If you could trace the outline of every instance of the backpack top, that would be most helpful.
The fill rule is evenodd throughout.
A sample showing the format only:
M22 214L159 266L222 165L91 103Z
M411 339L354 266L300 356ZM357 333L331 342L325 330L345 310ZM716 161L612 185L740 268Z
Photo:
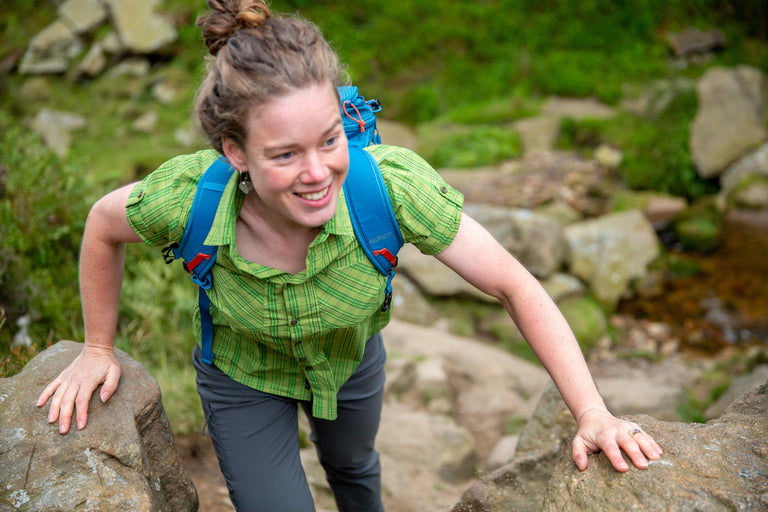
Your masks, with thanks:
M349 146L361 148L374 144L381 144L381 139L376 124L376 118L375 114L381 110L381 104L375 99L367 100L359 94L356 86L349 85L338 87L343 126L347 137Z

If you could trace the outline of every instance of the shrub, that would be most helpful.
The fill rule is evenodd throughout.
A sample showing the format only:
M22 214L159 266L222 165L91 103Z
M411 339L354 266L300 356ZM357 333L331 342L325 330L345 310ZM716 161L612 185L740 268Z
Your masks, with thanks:
M0 357L8 353L16 320L23 315L31 315L30 338L41 347L63 338L76 338L81 315L78 295L77 262L82 230L88 208L83 198L88 196L80 178L84 171L76 164L66 164L44 146L39 139L4 114L0 113L0 163L6 175L3 194L0 198L0 308L4 309L6 326L0 330Z

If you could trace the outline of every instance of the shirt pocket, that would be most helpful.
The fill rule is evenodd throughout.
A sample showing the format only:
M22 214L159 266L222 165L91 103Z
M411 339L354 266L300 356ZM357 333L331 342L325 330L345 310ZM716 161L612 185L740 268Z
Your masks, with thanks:
M234 331L251 335L256 332L263 332L269 329L270 312L267 308L271 305L266 299L270 293L267 283L223 270L219 266L214 266L213 275L214 286L208 292L211 303L211 315L214 324L225 326Z
M325 329L336 329L356 326L368 320L380 310L384 300L386 285L386 278L375 269L368 260L347 264L341 264L325 270L319 278L316 285L317 297L322 322Z

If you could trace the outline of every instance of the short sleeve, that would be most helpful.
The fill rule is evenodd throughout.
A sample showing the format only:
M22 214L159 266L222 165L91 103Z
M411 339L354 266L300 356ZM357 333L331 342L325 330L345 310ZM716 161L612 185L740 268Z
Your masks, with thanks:
M126 206L128 222L140 237L147 243L154 246L165 245L172 241L178 242L183 234L198 181L205 170L219 156L215 151L206 150L189 155L178 156L166 162L147 176L134 187L127 201Z
M385 181L405 243L413 243L423 253L429 255L438 254L448 247L453 240L459 228L464 196L445 182L442 178L426 161L413 151L395 146L378 145L366 148L378 163Z

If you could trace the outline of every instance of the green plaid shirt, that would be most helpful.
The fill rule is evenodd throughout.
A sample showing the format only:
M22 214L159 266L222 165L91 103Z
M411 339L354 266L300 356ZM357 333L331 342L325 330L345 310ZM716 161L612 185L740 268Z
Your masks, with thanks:
M386 280L370 263L355 236L345 201L340 197L336 212L309 247L305 270L294 275L246 260L239 255L235 242L235 226L244 196L236 188L237 176L235 172L226 187L206 244L219 246L217 260L212 271L213 286L209 291L214 328L213 347L216 366L236 381L264 392L313 402L313 415L319 418L336 419L336 393L361 362L366 341L388 323L392 311L380 312ZM446 184L426 162L413 152L402 148L380 145L367 148L381 168L404 240L430 255L438 254L451 243L459 227L463 196ZM128 222L147 244L163 247L182 238L198 180L207 168L220 155L211 149L190 155L179 156L165 163L136 186L127 202ZM197 308L194 315L197 342L200 343L200 317Z

